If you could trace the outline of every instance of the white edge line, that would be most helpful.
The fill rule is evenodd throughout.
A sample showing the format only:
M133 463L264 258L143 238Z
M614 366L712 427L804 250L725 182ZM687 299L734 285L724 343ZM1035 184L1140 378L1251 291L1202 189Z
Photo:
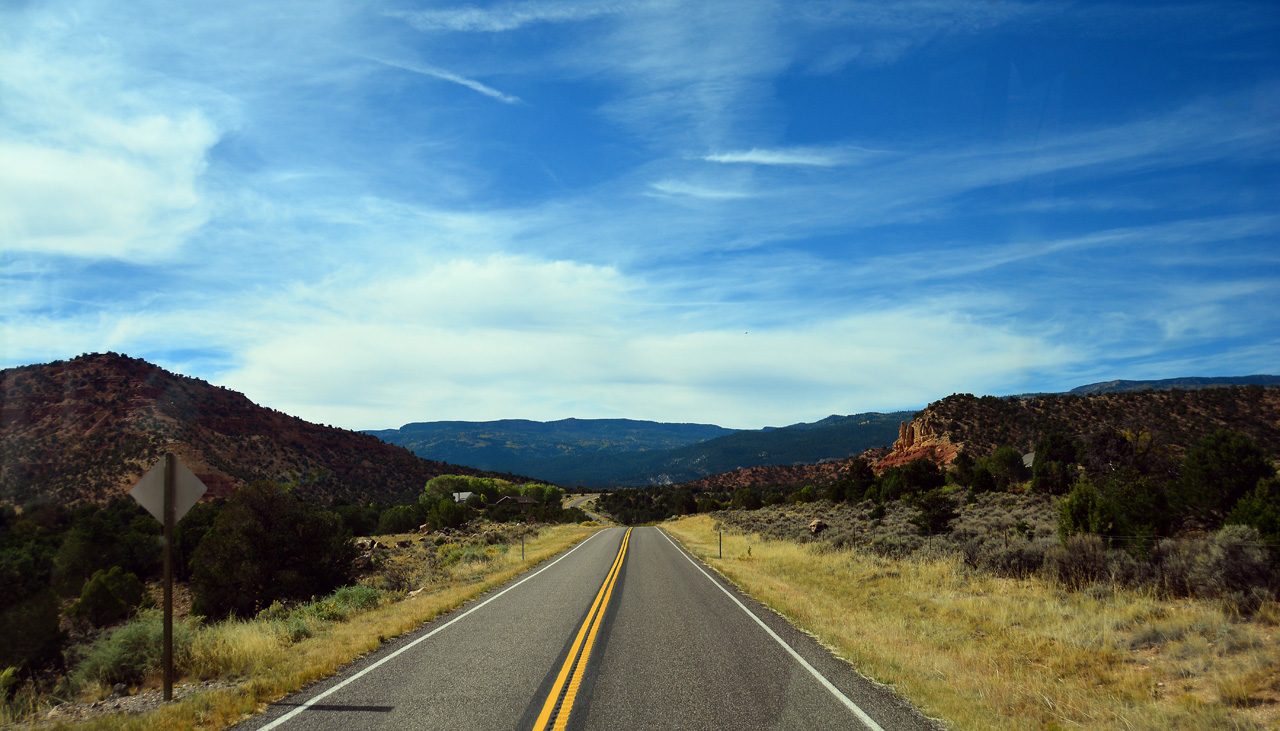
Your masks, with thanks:
M260 731L269 731L279 726L331 694L337 691L394 658L433 636L458 621L464 618L551 567L604 531L602 530L591 535L542 568L433 630L342 681L325 691L318 694L283 716L257 730Z
M709 574L685 551L678 546L665 530L659 529L663 536L699 571L758 624L798 662L841 702L854 713L863 724L873 731L885 731L878 724L850 699L837 688L773 630L754 613L749 610L742 602Z

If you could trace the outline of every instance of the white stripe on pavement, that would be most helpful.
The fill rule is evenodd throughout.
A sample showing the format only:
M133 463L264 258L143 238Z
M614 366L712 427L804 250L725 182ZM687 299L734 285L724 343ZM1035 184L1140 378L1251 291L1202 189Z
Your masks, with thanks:
M872 731L885 731L877 723L810 664L794 649L755 614L748 609L741 601L705 571L694 559L678 546L664 530L659 529L662 535L696 568L758 624L798 662L844 705L853 712L862 723Z

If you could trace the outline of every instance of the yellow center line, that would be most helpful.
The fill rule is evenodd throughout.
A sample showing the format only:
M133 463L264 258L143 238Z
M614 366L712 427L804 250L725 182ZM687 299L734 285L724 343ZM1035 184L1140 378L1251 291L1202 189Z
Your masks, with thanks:
M593 645L629 544L632 528L628 528L613 564L590 609L560 670L541 711L533 727L534 731L545 731L553 713L560 707L561 711L558 715L554 728L561 731L565 727ZM560 696L571 671L573 671L573 680L570 684L563 703L559 703Z

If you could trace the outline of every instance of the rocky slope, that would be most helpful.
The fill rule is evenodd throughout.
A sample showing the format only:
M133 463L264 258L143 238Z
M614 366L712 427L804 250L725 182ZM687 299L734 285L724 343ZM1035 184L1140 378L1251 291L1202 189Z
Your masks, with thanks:
M0 371L0 500L21 504L37 497L70 503L105 500L126 490L167 450L173 451L217 495L227 495L240 485L258 478L295 482L305 498L321 501L339 497L374 500L406 500L417 494L428 479L441 474L495 474L423 459L404 449L360 433L314 424L255 404L240 393L167 371L145 361L110 353Z
M1216 385L1204 388L1133 392L1119 391L1088 395L1058 394L1005 398L956 394L932 403L909 422L900 422L898 438L890 449L868 450L861 455L870 462L877 473L924 456L943 466L949 465L962 448L978 458L988 455L999 446L1012 446L1027 454L1043 436L1053 432L1084 439L1105 429L1147 433L1177 458L1192 444L1216 430L1229 429L1249 435L1267 454L1280 458L1280 387ZM717 475L683 484L697 489L712 490L776 484L825 484L838 479L849 470L850 459L819 464L782 467L759 467Z

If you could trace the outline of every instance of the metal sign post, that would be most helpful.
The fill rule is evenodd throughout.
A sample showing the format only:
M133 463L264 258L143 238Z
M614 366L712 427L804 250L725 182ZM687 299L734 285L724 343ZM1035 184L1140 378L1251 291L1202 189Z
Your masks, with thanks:
M174 525L190 510L207 490L206 486L179 460L171 453L166 453L163 458L146 473L129 492L134 499L163 524L163 666L164 701L172 700L173 672L172 630L173 600L172 554Z
M163 534L164 538L163 579L163 669L164 701L172 701L173 673L172 628L173 603L172 598L172 556L174 516L174 456L169 452L164 457L164 521Z

